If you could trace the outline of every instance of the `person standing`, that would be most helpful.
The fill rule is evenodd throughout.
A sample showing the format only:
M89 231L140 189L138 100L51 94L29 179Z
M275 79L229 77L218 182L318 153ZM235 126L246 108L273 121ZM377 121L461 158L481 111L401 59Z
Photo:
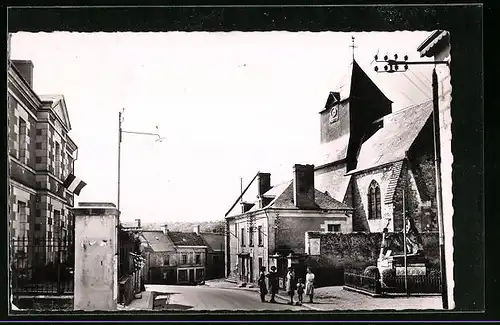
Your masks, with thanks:
M268 292L266 284L266 280L265 271L266 269L263 265L260 270L258 282L260 293L261 300L262 302L266 302L265 297L266 296Z
M298 302L297 301L296 305L302 305L303 299L303 297L305 285L302 278L299 278L298 281L297 286Z
M314 288L314 284L315 276L311 269L312 268L307 268L306 280L305 289L306 290L305 292L309 297L309 302L312 303L313 303Z
M290 297L290 302L287 304L292 305L293 305L293 299L295 291L295 273L292 267L290 267L289 266L288 271L286 278L286 290L288 294Z
M278 293L279 287L279 281L275 266L271 266L271 269L267 276L269 281L269 286L271 297L270 302L272 303L276 303L275 299L275 295Z

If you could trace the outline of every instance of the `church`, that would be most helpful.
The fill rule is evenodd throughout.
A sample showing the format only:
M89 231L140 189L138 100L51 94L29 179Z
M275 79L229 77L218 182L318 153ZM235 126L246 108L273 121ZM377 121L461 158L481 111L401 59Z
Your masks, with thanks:
M435 180L433 130L433 104L431 99L409 107L393 110L391 101L368 76L354 59L353 59L345 82L329 93L325 106L320 112L321 154L315 165L315 180L316 188L348 206L353 208L352 223L352 231L382 232L385 227L390 232L402 230L404 208L407 217L414 220L418 231L437 231L437 224L435 194Z
M325 106L320 112L320 130L319 158L311 157L312 165L295 165L293 169L293 179L281 184L271 186L271 174L259 172L255 177L258 189L257 199L254 203L241 200L246 190L239 197L241 210L235 209L236 203L226 215L226 276L236 282L249 283L255 282L262 266L267 267L276 266L281 278L285 275L288 266L295 265L296 273L305 274L306 240L304 234L309 231L345 233L358 232L383 232L385 227L390 232L402 231L404 218L411 218L419 232L437 231L437 211L436 204L433 131L433 103L430 97L411 106L393 109L393 103L372 80L353 58L344 82L328 94Z

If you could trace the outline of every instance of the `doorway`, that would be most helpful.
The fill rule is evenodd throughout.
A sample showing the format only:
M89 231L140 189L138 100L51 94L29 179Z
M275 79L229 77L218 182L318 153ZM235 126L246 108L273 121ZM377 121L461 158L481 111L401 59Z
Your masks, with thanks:
M254 282L253 274L254 274L253 270L254 272L253 263L253 257L250 257L249 260L249 265L250 263L249 267L250 282L254 283L252 282Z
M193 269L189 269L189 282L191 283L195 283L195 270Z

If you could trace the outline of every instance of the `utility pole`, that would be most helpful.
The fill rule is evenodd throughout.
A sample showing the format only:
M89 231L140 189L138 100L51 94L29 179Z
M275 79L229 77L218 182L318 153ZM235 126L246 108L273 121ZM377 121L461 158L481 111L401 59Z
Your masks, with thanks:
M444 229L444 219L442 205L441 170L440 145L439 118L439 105L438 82L435 66L441 64L445 64L449 67L449 61L408 61L408 57L406 54L403 61L398 61L398 55L394 54L394 59L389 59L387 55L384 56L383 61L378 61L378 55L375 55L375 62L381 63L385 63L384 70L380 72L384 73L406 72L409 65L434 65L432 76L433 108L433 129L435 164L436 186L436 202L438 214L438 223L440 254L441 292L443 309L448 309L447 283L445 257L445 249L444 244L445 240ZM379 73L378 65L373 69ZM398 68L402 65L402 69Z
M157 133L140 132L132 131L126 131L122 129L122 124L124 119L123 116L124 108L119 114L119 125L118 129L119 133L118 138L118 170L117 193L117 208L120 212L120 200L121 178L121 147L122 137L123 133L139 135L153 136L157 137L156 142L161 142L165 139L161 137L160 138L158 125L156 128L158 131Z
M123 109L119 114L119 122L118 149L118 168L117 195L117 210L120 211L120 191L121 185L120 187L121 175L121 152L122 132L122 121L123 123L122 115Z
M402 192L402 210L403 216L403 239L404 261L404 274L405 292L407 296L409 295L408 288L408 280L407 259L407 246L406 237L407 227L406 206L406 197L405 188L406 184L407 183L403 182L404 186Z

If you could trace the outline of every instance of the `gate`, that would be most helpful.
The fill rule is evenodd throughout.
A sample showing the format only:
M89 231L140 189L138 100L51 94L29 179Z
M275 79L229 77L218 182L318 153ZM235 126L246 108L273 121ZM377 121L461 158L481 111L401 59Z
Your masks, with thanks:
M12 291L14 296L21 294L43 294L52 295L73 294L74 282L74 240L70 237L50 239L43 238L18 237L11 239L10 255Z

